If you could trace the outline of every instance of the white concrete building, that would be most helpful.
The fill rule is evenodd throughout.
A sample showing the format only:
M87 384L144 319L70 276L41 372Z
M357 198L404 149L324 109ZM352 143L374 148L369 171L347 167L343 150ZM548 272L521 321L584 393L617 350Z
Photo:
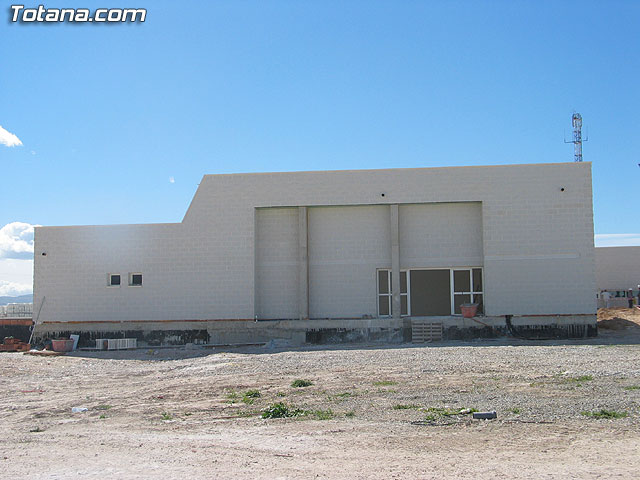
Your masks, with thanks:
M631 289L634 297L638 295L640 280L640 246L628 246L624 247L599 247L595 249L596 271L596 282L599 299L598 307L605 307L601 293L606 289L611 297L609 303L610 307L628 307L629 289Z
M477 302L485 316L482 322L503 327L506 315L514 315L514 325L559 327L595 335L595 292L591 167L589 163L571 163L466 167L205 175L182 223L103 226L35 227L34 317L39 335L76 331L98 335L126 331L144 341L199 341L230 343L286 338L293 342L353 339L406 339L412 321L418 319L442 322L452 338L464 329L481 324L458 317L460 303Z

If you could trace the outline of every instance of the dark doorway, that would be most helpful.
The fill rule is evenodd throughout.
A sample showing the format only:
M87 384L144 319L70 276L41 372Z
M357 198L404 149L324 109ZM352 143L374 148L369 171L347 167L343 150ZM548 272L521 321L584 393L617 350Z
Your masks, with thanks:
M410 290L411 312L411 316L444 316L451 315L450 269L442 270L410 270Z

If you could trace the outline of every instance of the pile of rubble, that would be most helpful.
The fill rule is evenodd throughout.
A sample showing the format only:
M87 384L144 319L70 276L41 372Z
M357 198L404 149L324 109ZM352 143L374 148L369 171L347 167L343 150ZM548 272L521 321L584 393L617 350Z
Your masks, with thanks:
M22 342L21 340L13 337L5 337L3 344L0 344L0 352L25 352L30 350L30 344Z

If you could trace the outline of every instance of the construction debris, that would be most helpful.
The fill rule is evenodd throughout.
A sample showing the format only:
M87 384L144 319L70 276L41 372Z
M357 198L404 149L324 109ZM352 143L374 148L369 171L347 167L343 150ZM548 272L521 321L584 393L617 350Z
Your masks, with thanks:
M30 350L24 352L24 355L41 356L62 356L66 355L66 352L57 352L50 350Z
M474 412L473 415L473 419L493 419L497 418L497 414L495 410L490 412Z
M22 352L29 351L31 347L30 344L22 342L21 340L13 337L4 337L4 343L0 345L0 352Z

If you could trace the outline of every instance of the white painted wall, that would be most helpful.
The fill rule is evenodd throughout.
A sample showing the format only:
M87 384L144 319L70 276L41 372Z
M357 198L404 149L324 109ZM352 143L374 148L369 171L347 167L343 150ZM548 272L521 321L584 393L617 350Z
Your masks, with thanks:
M627 290L631 287L634 292L639 289L637 287L640 283L640 246L628 246L626 247L599 247L595 249L596 273L596 282L598 290Z
M309 209L309 308L310 318L360 318L365 315L377 316L376 268L389 268L391 263L391 250L389 206L356 206L354 207L317 207Z
M181 224L68 227L35 227L34 315L47 297L38 321L147 320L253 318L254 314L287 314L295 311L288 293L269 305L269 286L253 280L270 275L287 290L294 285L287 267L295 240L282 232L294 233L293 210L263 213L255 208L309 206L310 316L356 316L375 312L375 275L369 275L374 263L390 262L388 251L388 204L401 204L400 220L407 255L433 264L440 255L419 251L419 246L407 231L429 229L428 219L437 223L443 233L430 244L442 246L449 234L453 248L466 258L479 258L478 229L482 230L482 260L485 282L485 305L487 315L594 313L595 271L590 163L576 163L470 167L221 175L205 175ZM144 287L107 288L107 272L126 274L139 271L144 273ZM407 204L451 203L472 202L450 207L450 218L434 206L412 206ZM413 215L424 223L407 224L402 214ZM272 238L263 246L259 237ZM404 265L402 247L399 256Z
M256 242L257 275L256 312L260 319L292 319L298 317L298 234L298 208L267 208L256 210L257 233Z
M400 251L401 268L469 266L483 266L482 215L482 204L477 203L441 203L400 205L399 212Z

